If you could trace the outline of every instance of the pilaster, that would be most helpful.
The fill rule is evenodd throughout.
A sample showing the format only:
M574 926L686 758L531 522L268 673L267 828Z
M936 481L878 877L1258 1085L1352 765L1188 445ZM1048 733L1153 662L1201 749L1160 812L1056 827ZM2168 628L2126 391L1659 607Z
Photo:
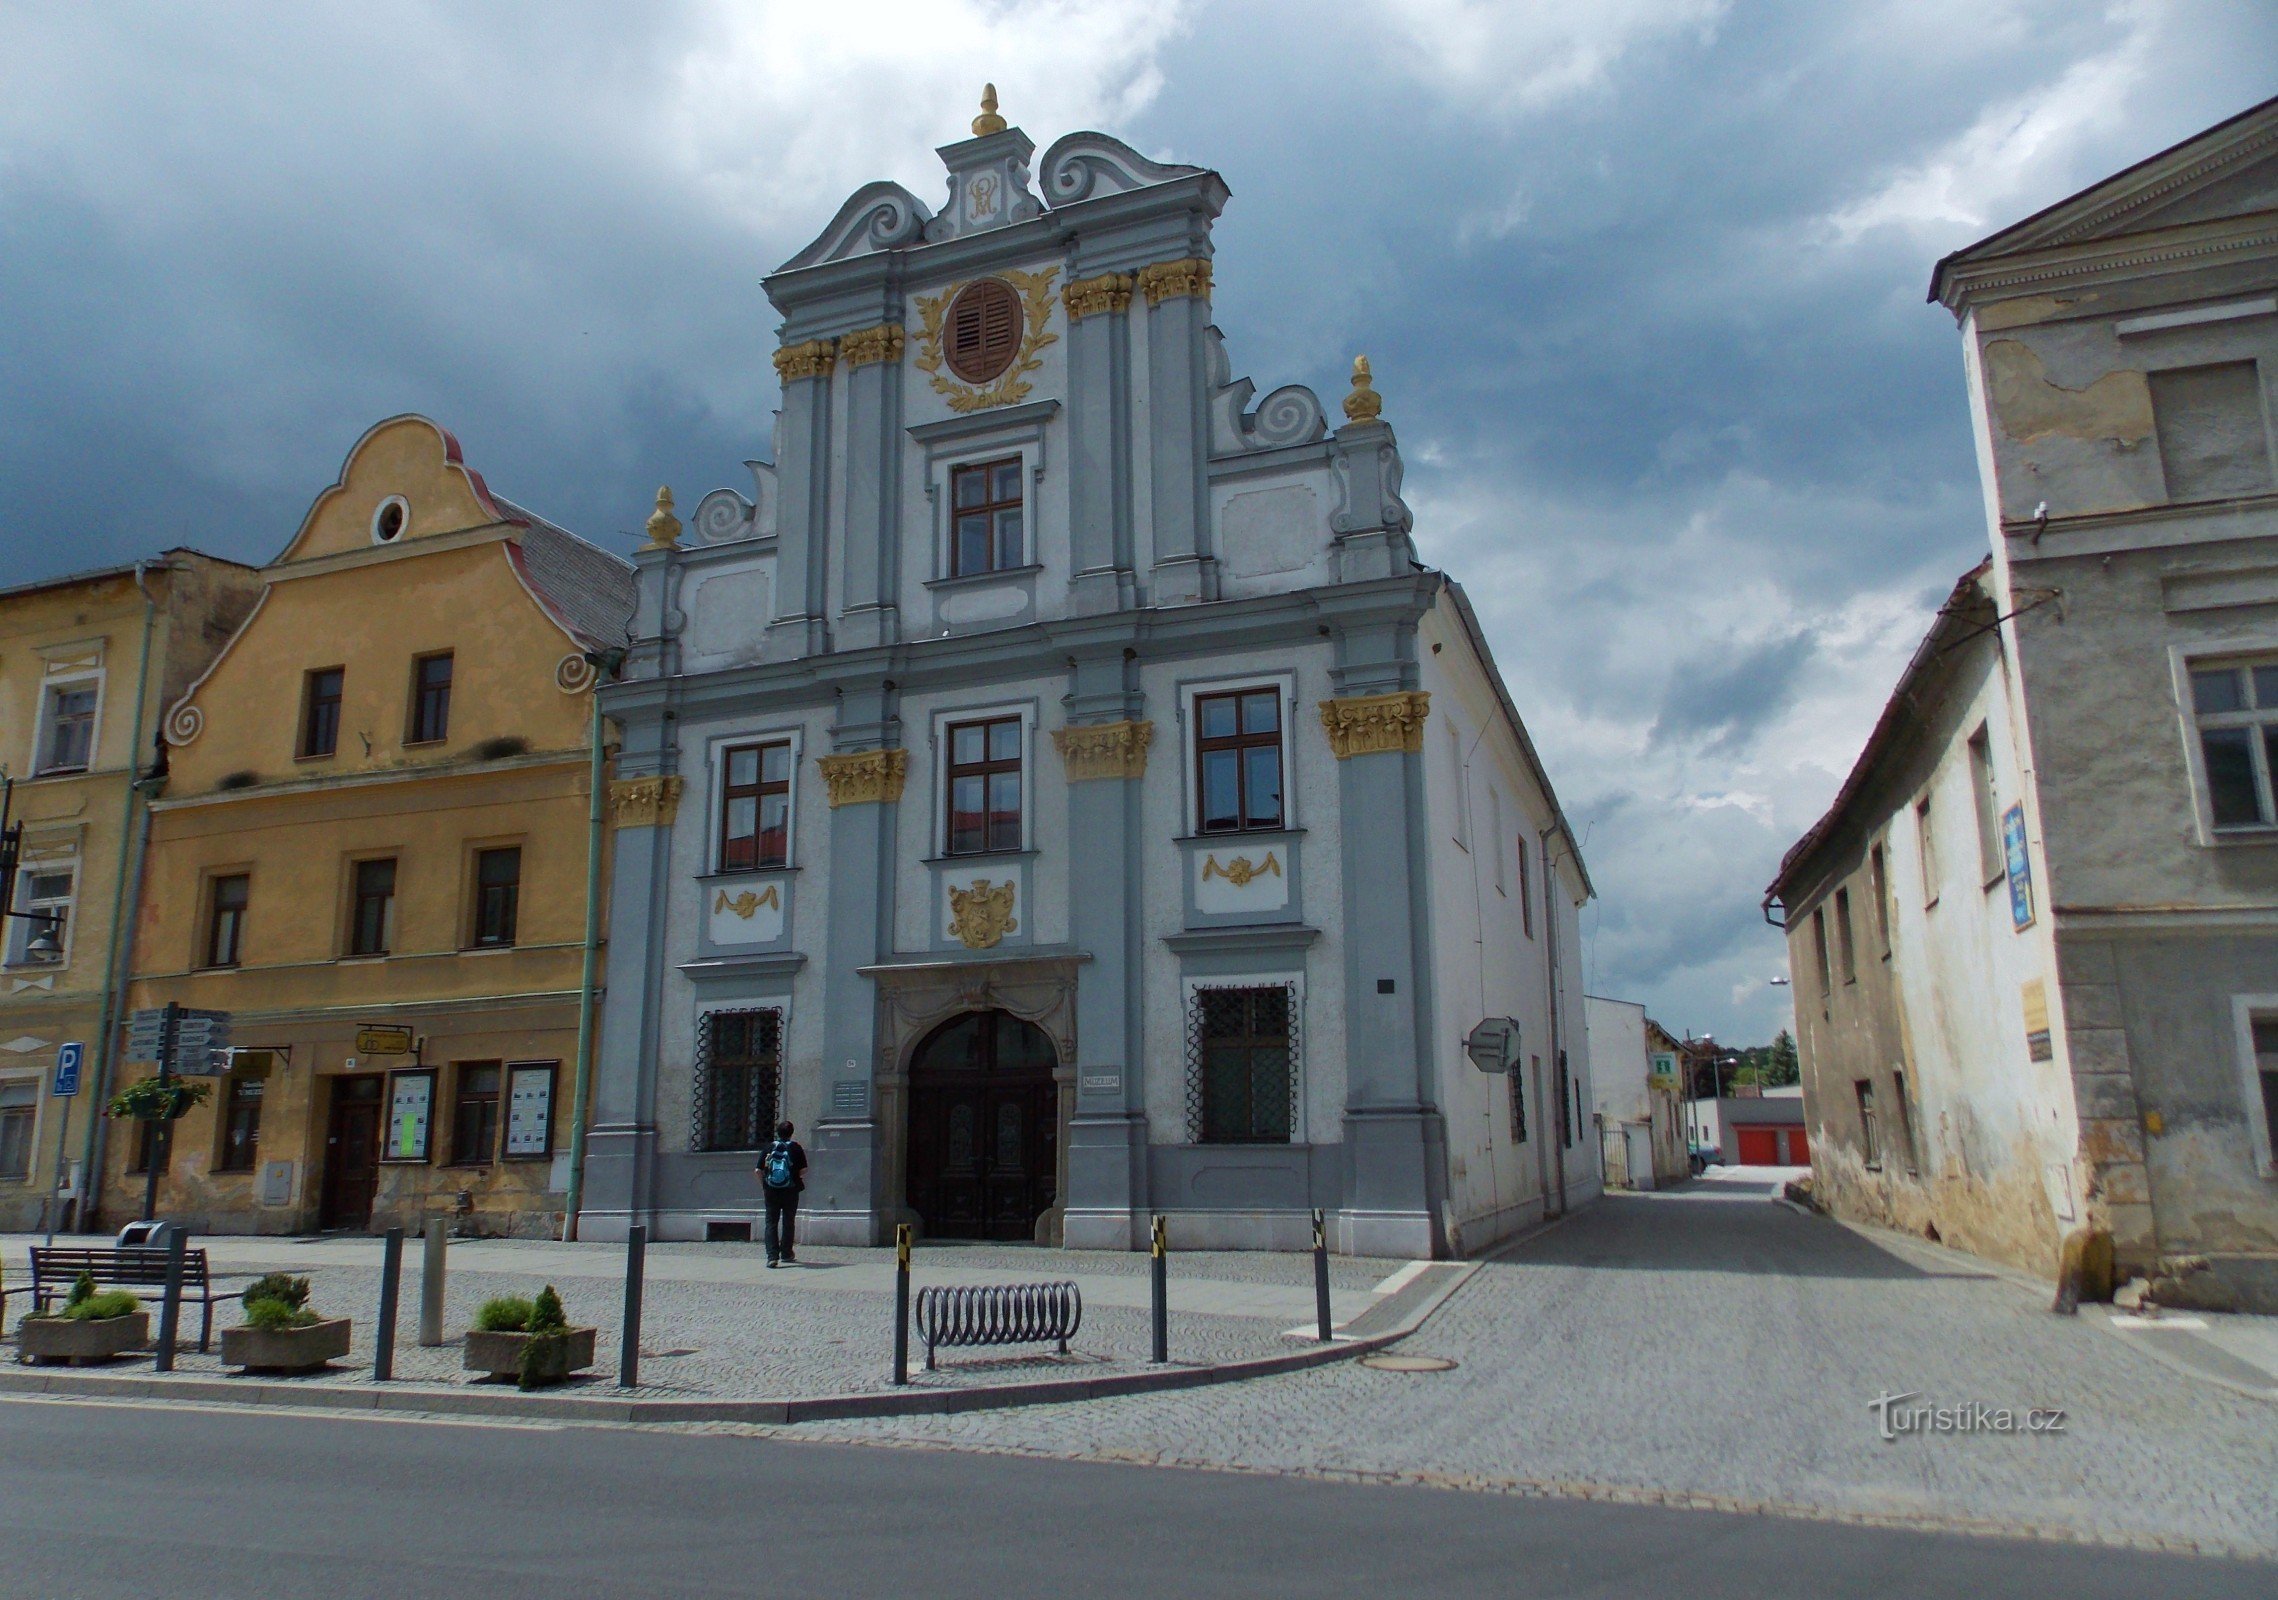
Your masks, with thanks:
M1206 258L1194 257L1148 265L1137 273L1137 287L1148 303L1147 331L1149 399L1154 426L1150 434L1150 474L1154 548L1149 597L1156 606L1215 600L1219 590L1208 519L1208 364L1202 335L1209 318L1210 264Z
M907 336L899 323L887 323L844 336L838 347L839 380L847 387L846 545L844 555L844 611L838 623L836 644L843 649L891 645L900 639L896 602L900 541L899 472L901 436L901 364Z
M1068 322L1070 481L1074 608L1080 616L1115 611L1135 603L1135 575L1132 571L1132 487L1130 479L1129 308L1135 281L1131 274L1110 273L1070 281L1062 291Z
M763 653L768 660L794 659L827 651L828 535L831 440L830 377L837 360L836 343L826 338L782 347L773 358L784 389L777 431L777 461L781 494L777 618L769 627Z

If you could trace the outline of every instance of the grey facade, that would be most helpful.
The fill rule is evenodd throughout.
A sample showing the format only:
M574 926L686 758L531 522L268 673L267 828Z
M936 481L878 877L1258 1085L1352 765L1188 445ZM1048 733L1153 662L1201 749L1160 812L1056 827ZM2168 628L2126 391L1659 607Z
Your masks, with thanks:
M813 1151L803 1225L811 1239L882 1243L895 1226L1131 1249L1163 1211L1183 1246L1305 1247L1319 1206L1338 1250L1412 1256L1474 1249L1590 1192L1576 913L1590 886L1554 796L1457 586L1415 563L1397 445L1363 368L1333 432L1315 395L1292 385L1255 400L1209 320L1211 227L1229 192L1215 172L1153 163L1103 134L1069 134L1031 167L1032 142L990 116L943 151L950 201L938 214L897 184L870 184L764 286L781 319L776 459L699 503L686 536L667 515L652 521L631 661L603 702L622 730L607 988L581 1234L606 1238L641 1220L668 1238L738 1230L757 1210L751 1130L780 1113ZM1527 1060L1514 1080L1477 1071L1461 1048L1483 1007L1520 1019Z
M1931 290L1960 320L1993 542L1990 564L1957 588L1837 807L1790 857L1773 892L1787 904L1820 1171L1859 1146L1845 1094L1809 1065L1846 1026L1909 1074L1924 1172L1837 1175L1867 1203L1951 1234L1949 1199L1969 1193L1968 1221L1993 1250L2050 1270L2056 1238L2079 1227L2110 1232L2120 1269L2149 1275L2167 1300L2278 1310L2278 1176L2270 1127L2278 1102L2278 745L2261 730L2278 712L2278 263L2278 102L2273 100L1940 262ZM1855 931L1861 962L1895 961L1890 995L1857 1005L1815 975L1819 921L1838 927L1837 893L1866 917L1878 869L1892 888L1888 957ZM1920 894L1918 797L1931 805L1943 893ZM2008 854L2028 869L2028 897L2013 910ZM1939 1098L1943 1060L1967 1083L1961 1099ZM1818 1018L1805 1014L1814 984L1834 989ZM2001 834L2010 806L2021 807L2016 839Z

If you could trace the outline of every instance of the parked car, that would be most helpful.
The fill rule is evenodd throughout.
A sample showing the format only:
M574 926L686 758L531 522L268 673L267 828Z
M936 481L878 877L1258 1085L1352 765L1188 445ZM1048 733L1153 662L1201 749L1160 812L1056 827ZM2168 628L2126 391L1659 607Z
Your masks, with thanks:
M1708 1165L1724 1165L1724 1159L1721 1146L1693 1144L1689 1148L1690 1172L1696 1177L1702 1174Z

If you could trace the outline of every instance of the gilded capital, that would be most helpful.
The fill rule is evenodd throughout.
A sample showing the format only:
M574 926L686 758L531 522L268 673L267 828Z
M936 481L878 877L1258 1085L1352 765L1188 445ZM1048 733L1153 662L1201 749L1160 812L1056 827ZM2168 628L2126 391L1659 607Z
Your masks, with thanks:
M780 379L787 384L795 380L828 376L835 364L836 348L832 340L814 340L803 343L781 347L774 355L773 362Z
M1112 273L1071 281L1063 287L1062 297L1070 321L1105 312L1121 313L1128 309L1134 285L1131 274Z
M608 793L608 806L616 828L670 826L675 819L683 785L683 779L676 775L660 776L612 781Z
M1142 268L1137 275L1137 287L1152 308L1166 299L1185 296L1208 299L1211 287L1211 263L1205 258L1188 258L1180 260L1152 264Z
M1329 699L1319 703L1320 714L1335 756L1340 760L1359 755L1384 752L1420 752L1430 695L1423 691L1403 691L1383 695Z
M900 800L906 777L907 751L897 748L819 756L818 764L828 789L828 803L832 808L863 803L891 803Z
M1153 732L1151 720L1126 720L1108 723L1063 726L1053 732L1053 740L1061 755L1069 782L1103 779L1128 779L1143 776Z
M902 359L906 338L905 330L901 325L889 323L851 333L839 341L838 356L849 368L874 363L897 363Z

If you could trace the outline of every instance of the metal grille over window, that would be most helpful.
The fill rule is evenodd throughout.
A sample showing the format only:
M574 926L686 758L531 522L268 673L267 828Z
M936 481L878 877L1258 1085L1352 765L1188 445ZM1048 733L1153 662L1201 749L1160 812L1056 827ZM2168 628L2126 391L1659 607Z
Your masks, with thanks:
M770 1142L778 1114L781 1018L780 1010L710 1011L699 1018L692 1096L692 1151L755 1150Z
M1191 1140L1198 1143L1289 1143L1295 1127L1298 1091L1299 1008L1293 983L1237 988L1205 988L1194 991L1189 1022L1188 1120Z
M2278 808L2273 805L2273 772L2278 763L2271 741L2278 735L2278 664L2194 668L2191 675L2193 702L2204 761L2205 777L2214 826L2220 829L2267 826L2278 820Z

